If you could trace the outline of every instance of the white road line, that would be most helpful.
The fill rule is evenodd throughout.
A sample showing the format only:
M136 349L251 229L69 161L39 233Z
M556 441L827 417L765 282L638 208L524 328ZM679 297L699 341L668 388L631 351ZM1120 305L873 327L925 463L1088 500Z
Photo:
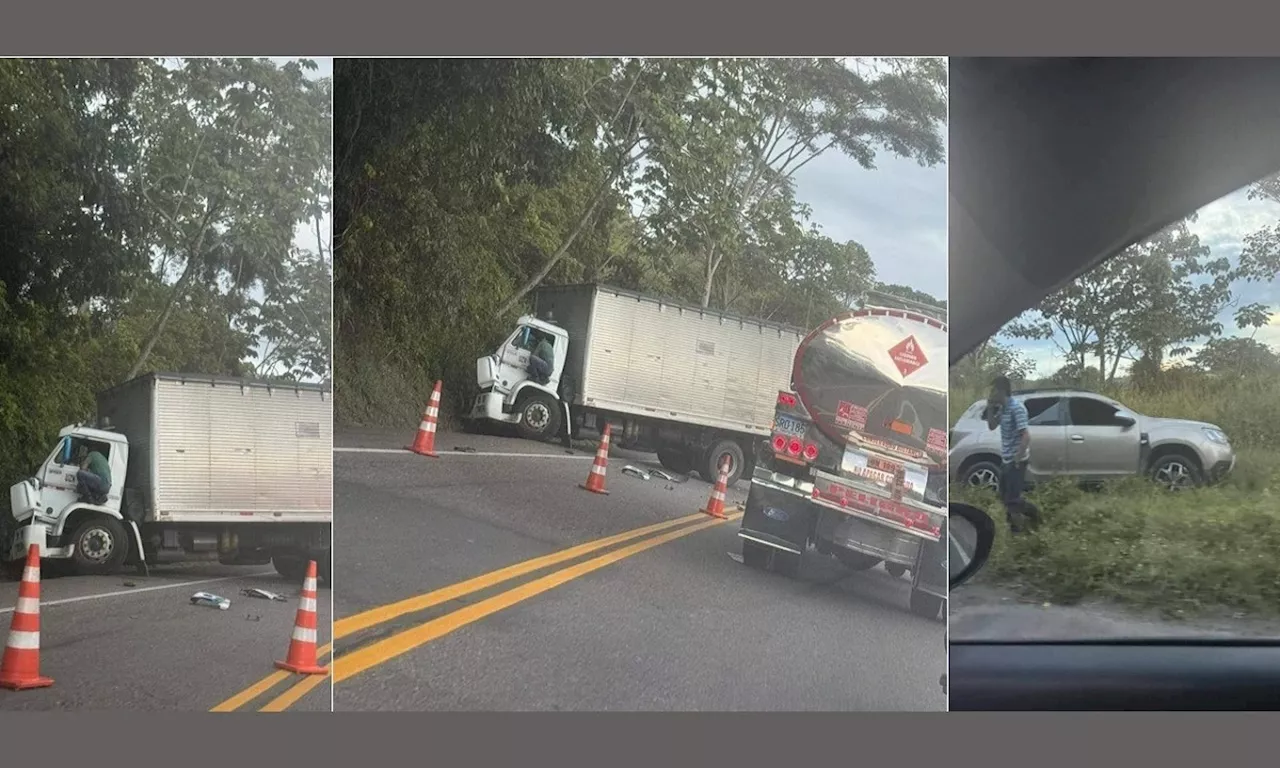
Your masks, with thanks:
M182 582L130 589L47 601L42 600L40 604L42 608L59 605L101 599L190 586L272 575L275 571L254 572L240 575ZM12 613L16 607L0 608L0 614Z
M527 453L500 452L441 451L437 454L441 457L495 457L518 458L563 459L582 460L590 461L594 459L594 455ZM332 452L337 453L401 454L408 456L417 456L413 452L406 449L362 448L333 447Z

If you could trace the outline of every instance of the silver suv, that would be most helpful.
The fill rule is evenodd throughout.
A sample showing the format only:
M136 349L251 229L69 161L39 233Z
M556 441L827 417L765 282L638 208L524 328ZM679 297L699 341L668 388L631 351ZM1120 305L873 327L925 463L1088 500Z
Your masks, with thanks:
M1084 482L1095 482L1126 475L1149 474L1155 482L1177 490L1219 481L1233 470L1236 458L1225 432L1214 424L1142 415L1105 396L1085 391L1065 389L1021 390L1013 394L1027 407L1031 437L1031 456L1026 479L1031 485L1058 476L1072 476ZM999 429L989 429L984 418L986 400L974 402L957 421L950 434L949 469L951 481L998 490L1001 459Z

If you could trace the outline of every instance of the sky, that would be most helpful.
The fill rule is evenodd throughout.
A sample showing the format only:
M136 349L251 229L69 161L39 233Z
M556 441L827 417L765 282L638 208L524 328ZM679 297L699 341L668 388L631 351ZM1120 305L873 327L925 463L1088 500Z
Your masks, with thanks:
M874 169L863 169L856 161L839 152L829 150L796 173L797 198L812 208L812 221L820 226L823 233L837 242L852 240L861 243L872 258L879 282L906 285L944 300L946 293L947 235L947 173L945 164L926 169L912 160L881 152Z
M1225 256L1235 261L1242 249L1244 239L1252 233L1280 222L1280 204L1265 200L1248 200L1248 186L1199 209L1197 220L1187 226L1210 249L1212 257ZM1252 336L1259 341L1271 345L1280 353L1280 280L1269 283L1239 283L1233 286L1233 294L1241 305L1257 302L1265 303L1274 310L1270 325L1256 331L1235 329L1233 308L1225 309L1218 317L1224 328L1224 336ZM1034 377L1049 376L1064 363L1061 354L1051 341L1012 340L1001 337L1002 343L1010 343L1035 365ZM1200 342L1187 345L1192 349L1189 357L1204 344ZM1121 372L1127 368L1122 363Z

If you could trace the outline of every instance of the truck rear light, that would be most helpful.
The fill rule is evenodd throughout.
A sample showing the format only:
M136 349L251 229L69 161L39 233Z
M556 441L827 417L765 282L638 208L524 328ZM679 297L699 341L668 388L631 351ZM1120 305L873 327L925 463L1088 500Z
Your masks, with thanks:
M906 435L911 435L913 431L911 425L906 422L897 419L893 419L888 426L894 432Z
M780 392L777 399L777 404L788 407L795 407L797 404L797 397L793 394L784 392Z
M788 453L793 456L799 456L801 453L804 446L802 442L798 439L793 438L789 443L787 447Z
M816 460L819 454L819 450L817 444L809 443L804 447L803 454L804 458L808 461L812 461Z
M785 436L781 435L775 435L772 441L772 447L776 453L781 453L785 452L787 445L787 440Z

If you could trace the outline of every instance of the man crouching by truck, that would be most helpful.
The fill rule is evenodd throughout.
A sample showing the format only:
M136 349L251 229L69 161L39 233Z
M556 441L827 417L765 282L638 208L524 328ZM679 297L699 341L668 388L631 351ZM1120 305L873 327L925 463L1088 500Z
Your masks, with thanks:
M104 456L96 450L89 450L87 446L80 446L80 468L77 474L77 491L83 499L96 504L101 504L107 499L111 485L111 474L109 464Z
M1006 509L1006 515L1012 532L1016 534L1025 532L1024 518L1029 518L1033 524L1038 521L1038 511L1024 499L1025 476L1030 454L1030 438L1028 412L1025 406L1018 400L1012 397L1011 384L1006 376L1000 375L993 380L987 408L987 422L989 429L1000 428L1002 462L1000 482L1001 499Z

